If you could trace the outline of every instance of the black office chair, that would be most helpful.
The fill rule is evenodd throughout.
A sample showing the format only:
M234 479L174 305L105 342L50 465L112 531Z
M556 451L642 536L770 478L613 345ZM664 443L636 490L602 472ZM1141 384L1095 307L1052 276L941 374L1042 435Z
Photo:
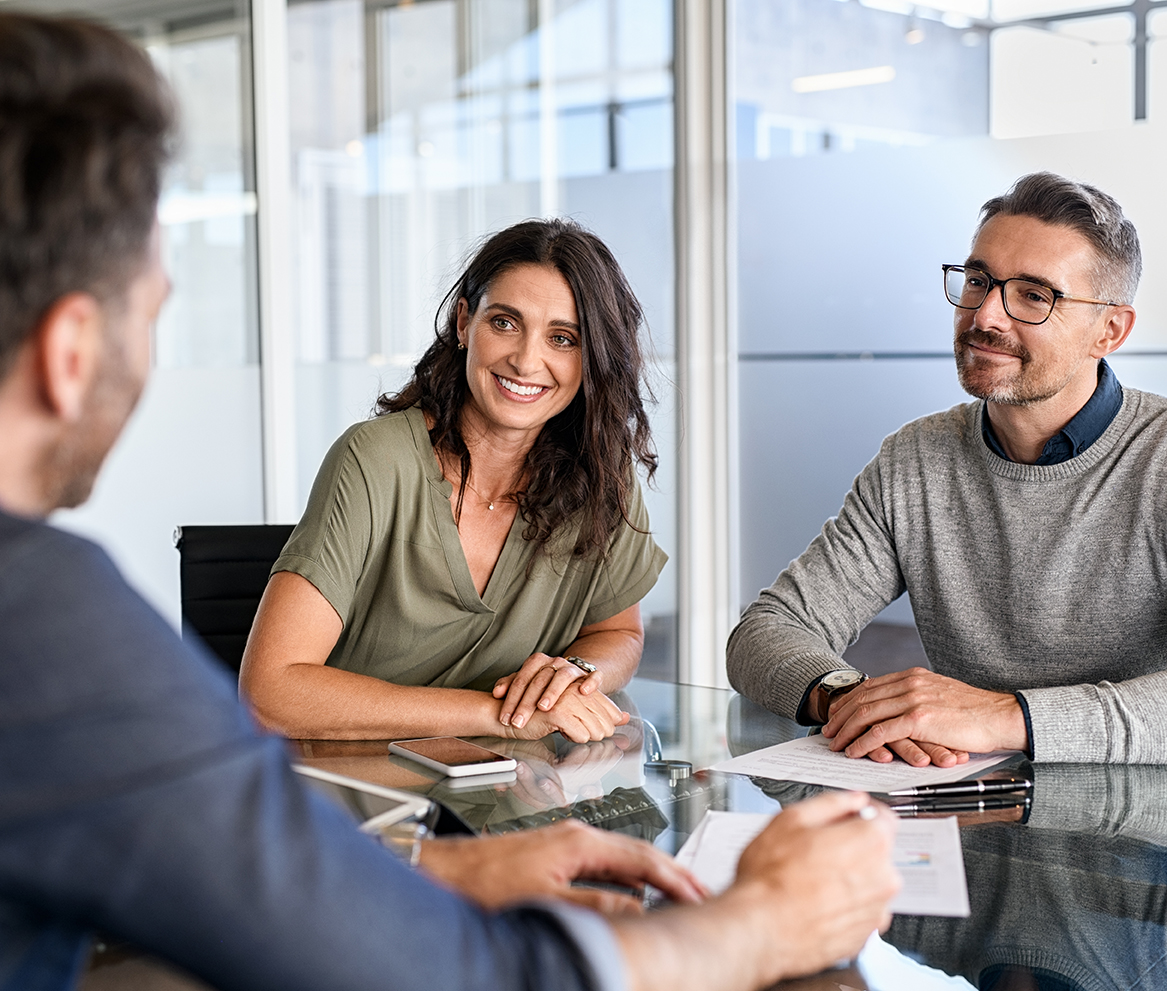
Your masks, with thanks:
M175 545L180 554L180 593L184 636L188 628L198 634L212 651L235 673L239 670L245 645L271 568L294 529L293 525L196 525L179 527L175 531Z

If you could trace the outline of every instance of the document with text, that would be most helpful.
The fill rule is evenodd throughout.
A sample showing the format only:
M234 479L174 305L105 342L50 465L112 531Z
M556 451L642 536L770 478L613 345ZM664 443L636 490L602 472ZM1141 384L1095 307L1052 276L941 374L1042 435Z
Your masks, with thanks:
M892 903L892 912L907 915L965 917L969 915L969 901L959 831L955 817L948 818L900 820L893 853L894 862L903 880L903 887ZM767 814L708 811L676 856L677 861L689 869L713 892L719 894L732 885L741 854L773 817Z
M949 782L971 777L1018 755L1018 751L998 751L986 754L972 754L967 762L947 769L929 765L920 769L898 759L884 765L866 758L853 759L829 749L829 739L817 734L742 755L713 765L715 771L881 793L899 789Z

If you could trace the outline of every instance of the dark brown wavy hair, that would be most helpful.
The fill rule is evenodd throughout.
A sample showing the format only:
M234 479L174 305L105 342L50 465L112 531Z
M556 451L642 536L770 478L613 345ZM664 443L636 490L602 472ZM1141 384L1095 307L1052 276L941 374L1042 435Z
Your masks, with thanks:
M378 416L418 406L433 420L429 435L435 450L460 461L461 479L457 508L460 517L471 460L461 433L461 414L468 395L466 352L457 348L457 314L459 301L464 299L472 316L494 280L513 267L530 263L554 268L564 277L573 292L581 333L582 385L570 405L545 424L525 461L526 489L514 495L526 527L522 535L543 550L570 520L580 522L572 554L604 556L616 527L627 520L629 493L635 482L634 462L644 466L650 480L658 465L641 390L652 397L643 381L643 359L638 338L643 312L615 258L599 238L571 220L527 220L493 235L482 246L442 302L435 320L436 339L415 367L412 379L399 393L382 395L375 406Z

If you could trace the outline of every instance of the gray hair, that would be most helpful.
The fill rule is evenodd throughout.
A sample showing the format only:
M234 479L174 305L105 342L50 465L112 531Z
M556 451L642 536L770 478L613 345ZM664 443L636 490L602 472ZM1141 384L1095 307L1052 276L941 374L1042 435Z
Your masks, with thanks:
M999 214L1031 217L1052 225L1068 228L1082 235L1094 248L1098 263L1094 275L1094 292L1098 297L1129 304L1133 301L1142 270L1141 248L1135 227L1114 198L1094 187L1050 172L1038 172L1020 177L1006 194L992 198L983 205L977 235L991 218Z

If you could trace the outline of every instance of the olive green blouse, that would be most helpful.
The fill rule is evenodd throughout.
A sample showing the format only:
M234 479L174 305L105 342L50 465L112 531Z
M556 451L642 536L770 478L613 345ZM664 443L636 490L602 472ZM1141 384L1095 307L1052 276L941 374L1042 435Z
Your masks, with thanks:
M343 630L326 663L400 684L490 689L498 677L514 672L533 652L561 655L582 627L612 617L641 600L654 584L668 558L647 532L649 521L638 484L633 490L628 514L636 529L623 522L613 536L605 560L542 553L527 573L535 546L521 537L525 524L517 513L483 596L478 596L465 558L449 501L453 486L441 474L421 410L415 408L353 425L330 449L317 476L304 515L272 570L300 573L322 593L343 620Z

